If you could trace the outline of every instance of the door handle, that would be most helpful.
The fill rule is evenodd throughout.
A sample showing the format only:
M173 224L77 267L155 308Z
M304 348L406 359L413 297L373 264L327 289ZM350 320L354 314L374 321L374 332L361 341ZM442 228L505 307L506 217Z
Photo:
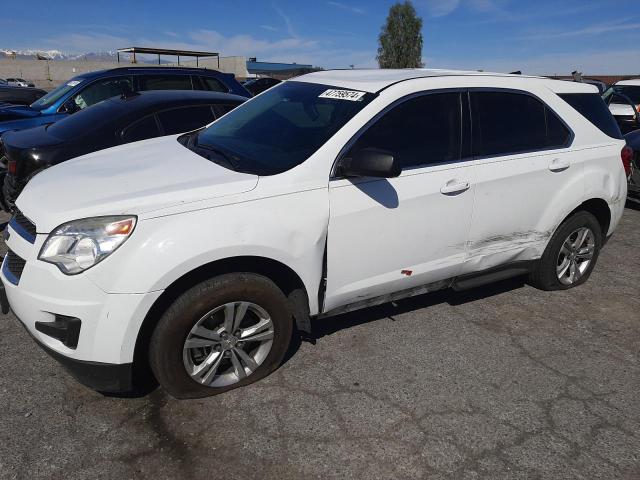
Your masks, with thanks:
M444 185L440 190L441 194L449 195L461 193L469 189L471 184L467 181L461 181L451 180Z
M548 167L550 171L555 172L560 172L565 170L569 168L570 164L569 160L565 159L555 158L550 162L549 167Z

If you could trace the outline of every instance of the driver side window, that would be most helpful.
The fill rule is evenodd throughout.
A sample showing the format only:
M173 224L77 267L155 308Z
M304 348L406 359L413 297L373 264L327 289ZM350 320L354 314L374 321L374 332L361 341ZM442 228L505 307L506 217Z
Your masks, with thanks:
M437 163L461 160L461 113L460 92L450 93L426 94L405 101L391 108L360 136L347 155L352 156L356 151L366 148L380 149L389 152L399 161L402 168L419 167Z
M80 110L84 109L108 98L120 95L126 91L133 90L133 86L129 77L117 77L100 80L90 85L78 94L74 96L73 101Z

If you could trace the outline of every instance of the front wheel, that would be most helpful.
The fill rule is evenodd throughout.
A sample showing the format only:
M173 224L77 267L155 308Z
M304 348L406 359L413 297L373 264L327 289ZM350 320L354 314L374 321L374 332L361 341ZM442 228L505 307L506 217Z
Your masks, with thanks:
M289 346L293 329L293 321L286 298L280 289L266 277L247 273L220 275L193 287L176 300L162 317L154 331L149 348L149 359L151 367L159 383L168 393L177 398L194 398L214 395L234 388L252 383L268 375L280 365Z
M563 222L552 237L536 268L530 277L530 282L533 286L545 290L562 290L572 288L585 282L589 277L596 263L602 244L602 233L600 225L596 218L590 213L585 211L579 211Z

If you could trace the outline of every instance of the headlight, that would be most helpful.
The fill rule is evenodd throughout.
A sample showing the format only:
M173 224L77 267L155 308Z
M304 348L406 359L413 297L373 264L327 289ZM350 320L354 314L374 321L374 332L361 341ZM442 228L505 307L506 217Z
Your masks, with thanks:
M63 224L53 231L46 240L41 250L38 258L43 261L54 264L65 274L70 275L79 273L97 264L116 250L131 235L137 220L135 216L111 216L82 219Z

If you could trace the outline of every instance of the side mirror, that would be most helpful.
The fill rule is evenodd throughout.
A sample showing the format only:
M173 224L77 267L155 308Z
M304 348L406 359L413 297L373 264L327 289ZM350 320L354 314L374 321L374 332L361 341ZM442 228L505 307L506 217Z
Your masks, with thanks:
M343 157L340 161L338 171L340 175L348 177L367 177L390 178L397 177L401 174L402 170L399 163L391 153L381 150L373 148L366 148L356 151L352 157Z
M74 113L80 110L80 108L75 102L73 98L70 99L63 103L62 107L62 111L65 113L70 114Z

